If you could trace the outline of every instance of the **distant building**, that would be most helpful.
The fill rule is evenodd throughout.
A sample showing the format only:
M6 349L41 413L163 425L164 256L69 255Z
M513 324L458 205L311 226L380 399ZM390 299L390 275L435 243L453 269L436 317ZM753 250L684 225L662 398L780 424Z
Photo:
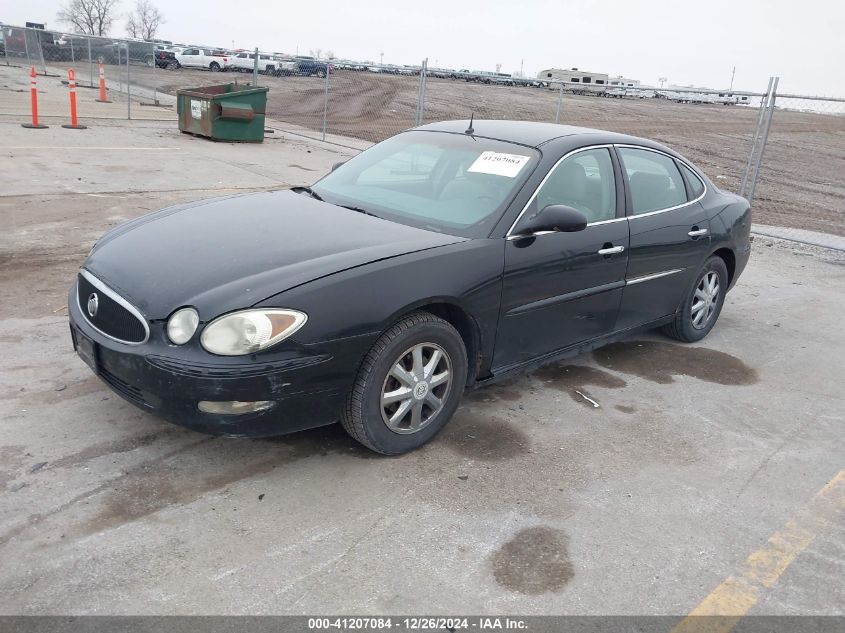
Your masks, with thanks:
M578 68L564 69L553 69L541 70L537 76L538 80L548 84L562 82L583 84L592 89L592 86L599 86L603 88L607 86L610 77L606 74L579 70ZM570 87L575 89L575 85Z

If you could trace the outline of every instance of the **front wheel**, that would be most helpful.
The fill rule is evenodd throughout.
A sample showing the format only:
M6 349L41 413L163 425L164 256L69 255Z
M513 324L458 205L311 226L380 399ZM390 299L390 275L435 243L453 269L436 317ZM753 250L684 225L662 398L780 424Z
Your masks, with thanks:
M216 62L212 62L209 67L210 71L215 72L219 72L221 69L220 65Z
M695 342L704 338L713 328L721 312L728 286L728 274L724 260L717 256L712 256L705 263L695 280L682 306L672 322L662 328L663 332L672 338L685 342Z
M449 422L458 406L466 383L467 359L465 347L459 334L451 324L427 312L415 312L397 322L379 338L365 357L348 398L342 417L343 427L353 438L374 451L387 455L406 453L427 443Z

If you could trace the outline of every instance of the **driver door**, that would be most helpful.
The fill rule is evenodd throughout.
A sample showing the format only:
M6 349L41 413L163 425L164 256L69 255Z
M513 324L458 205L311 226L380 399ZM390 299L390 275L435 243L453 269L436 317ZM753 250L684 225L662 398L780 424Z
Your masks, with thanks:
M629 229L624 213L624 195L621 184L621 174L615 152L608 146L582 148L570 153L555 165L538 188L506 242L501 309L493 364L494 368L504 368L537 358L613 331L622 298L628 259ZM563 204L575 208L586 216L588 224L585 230L569 233L542 233L525 237L518 237L520 223L550 204Z

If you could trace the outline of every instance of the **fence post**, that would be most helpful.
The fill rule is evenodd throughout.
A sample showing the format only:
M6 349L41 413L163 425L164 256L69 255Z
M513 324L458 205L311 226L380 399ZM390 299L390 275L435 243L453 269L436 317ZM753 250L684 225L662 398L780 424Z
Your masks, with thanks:
M325 76L324 101L323 121L322 128L322 140L325 141L326 137L327 115L327 110L329 90L329 85L330 67L328 63L326 63Z
M420 105L419 110L419 118L418 125L422 125L424 118L427 74L427 68L428 58L425 58L421 71Z
M127 119L131 121L131 93L130 70L130 65L129 44L127 40L126 45L126 60L127 70L126 74L127 86Z
M421 107L420 100L422 88L423 75L422 68L423 61L421 65L418 84L417 88L415 113L414 124L415 126L419 125L420 117L420 109Z
M763 122L768 100L770 95L774 78L770 76L766 92L766 94L762 97L755 130L752 140L750 151L742 179L739 194L745 198L746 192L746 186L754 159L754 156Z
M564 85L561 81L560 88L558 98L556 115L555 118L555 122L557 125L560 121L560 116L562 104L563 92Z
M70 43L72 62L72 66L75 66L75 53L73 44L73 40L71 37L70 42Z
M86 37L88 53L89 69L89 82L91 89L94 85L93 82L93 64L91 48L91 39L88 37Z
M152 57L153 61L152 66L152 73L153 95L153 105L158 107L159 103L157 96L157 84L156 79L157 61L155 44L152 44L153 48Z
M775 107L776 96L779 77L775 77L772 85L768 108L768 112L762 137L760 147L752 177L748 199L749 203L752 203L754 196L757 182L764 152L767 142Z
M253 79L252 83L253 87L257 87L258 83L258 74L259 54L257 46L255 49L254 67L253 70Z

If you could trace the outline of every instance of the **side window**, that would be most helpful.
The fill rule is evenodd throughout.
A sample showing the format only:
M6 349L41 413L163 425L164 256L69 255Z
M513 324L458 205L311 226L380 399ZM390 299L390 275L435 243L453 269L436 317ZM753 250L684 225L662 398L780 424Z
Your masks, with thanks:
M686 191L682 177L673 159L665 155L646 150L622 147L619 151L630 186L634 215L660 210L683 204L687 201Z
M576 153L558 164L537 193L536 200L538 210L553 204L561 204L573 207L584 214L589 222L594 222L612 219L616 216L616 190L613 166L608 148L596 148Z
M682 163L678 163L686 179L690 186L691 199L696 199L704 193L705 187L701 179L690 169Z

